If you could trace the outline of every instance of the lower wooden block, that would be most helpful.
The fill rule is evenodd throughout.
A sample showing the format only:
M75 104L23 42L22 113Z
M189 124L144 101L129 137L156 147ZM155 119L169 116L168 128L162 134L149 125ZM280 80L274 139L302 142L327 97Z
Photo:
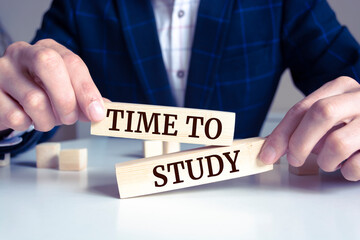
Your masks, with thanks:
M85 169L87 166L87 160L88 156L86 147L82 149L67 149L63 150L60 152L59 161L59 168L60 170L69 171L79 171Z
M41 143L43 144L38 144L36 147L36 162L37 168L58 168L59 155L61 147L60 143Z
M10 157L11 159L10 155L11 157L10 153L6 153L5 155L4 153L4 158L2 159L0 159L0 167L5 167L9 165L10 163Z
M116 164L116 173L119 192L121 198L126 198L162 192L215 182L236 178L268 171L273 169L273 165L266 165L257 157L264 142L264 138L252 138L248 139L234 141L234 145L227 147L217 147L211 146L154 157L135 160Z
M293 174L301 176L308 175L315 175L319 174L319 168L316 160L318 155L312 154L311 153L303 165L299 167L296 167L289 165L289 172Z
M144 158L152 157L162 155L163 153L163 142L161 141L153 141L149 140L143 142L143 148Z
M181 144L178 142L170 142L164 141L163 144L163 154L168 154L178 152L180 152Z

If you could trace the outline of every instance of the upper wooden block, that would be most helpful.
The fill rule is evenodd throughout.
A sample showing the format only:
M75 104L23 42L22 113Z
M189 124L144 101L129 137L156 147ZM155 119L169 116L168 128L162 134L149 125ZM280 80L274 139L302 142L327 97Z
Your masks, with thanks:
M69 171L79 171L85 169L87 166L87 160L88 156L86 147L82 149L67 149L63 150L60 152L59 161L59 168L60 170Z
M61 147L60 143L41 143L43 144L38 144L36 147L36 162L37 168L58 168L59 155Z
M96 135L130 138L149 140L155 140L214 145L220 145L224 146L232 144L233 140L235 124L235 114L236 113L185 108L159 106L155 105L149 105L122 103L105 103L107 113L106 117L103 121L96 123L92 123L91 128L91 134Z
M154 157L135 160L116 164L116 173L120 197L125 198L161 192L215 182L226 180L268 171L273 169L273 165L266 165L258 159L258 155L264 142L264 138L252 138L250 139L240 140L234 141L233 145L229 147L213 147L215 146L206 147Z

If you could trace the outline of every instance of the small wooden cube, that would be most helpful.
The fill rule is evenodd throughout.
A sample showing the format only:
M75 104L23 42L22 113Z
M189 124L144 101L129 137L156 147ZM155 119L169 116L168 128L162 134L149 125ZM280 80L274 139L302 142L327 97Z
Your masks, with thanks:
M162 155L163 153L163 142L161 141L152 141L148 140L150 141L144 141L143 144L143 148L144 158L145 158Z
M58 168L59 155L61 147L60 143L41 143L43 144L38 144L36 147L36 162L37 168Z
M178 142L169 142L165 141L164 143L163 141L163 154L168 154L178 152L180 151L180 143Z
M67 149L63 150L60 152L59 161L59 169L65 171L79 171L85 169L87 166L87 160L88 156L86 147L82 149Z
M319 169L316 159L317 161L317 155L313 154L310 154L303 165L299 167L294 167L290 165L289 166L289 172L293 174L301 176L310 175L315 175L319 174Z
M2 159L0 159L0 167L5 167L9 165L10 163L10 153L6 153L5 155L4 153L4 158Z

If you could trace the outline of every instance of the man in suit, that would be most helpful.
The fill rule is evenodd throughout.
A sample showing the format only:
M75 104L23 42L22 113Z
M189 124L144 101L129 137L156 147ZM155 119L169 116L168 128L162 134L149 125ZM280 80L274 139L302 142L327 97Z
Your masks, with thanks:
M285 68L290 68L296 86L307 96L290 110L280 124L268 138L259 157L266 163L273 163L286 153L289 163L295 166L301 166L311 152L316 153L319 166L326 171L334 171L340 168L345 178L354 181L360 180L360 123L358 103L360 103L360 48L346 28L341 26L325 0L205 0L201 1L111 0L55 0L44 18L43 23L32 44L17 42L10 46L0 60L0 131L11 129L25 131L33 123L36 130L23 132L21 143L3 148L2 152L18 153L43 140L54 126L73 123L80 119L99 121L105 117L103 97L116 101L156 104L231 111L237 114L235 138L256 136L259 132L274 95L280 77Z

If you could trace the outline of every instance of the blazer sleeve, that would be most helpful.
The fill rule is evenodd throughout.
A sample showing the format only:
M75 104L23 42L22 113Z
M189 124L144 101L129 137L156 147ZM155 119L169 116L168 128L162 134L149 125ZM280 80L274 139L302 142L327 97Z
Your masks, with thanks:
M37 31L32 43L34 43L42 39L50 38L56 41L76 53L79 51L76 27L77 26L75 20L74 14L78 0L54 0L52 3L50 8L44 15L42 23L41 28Z
M51 5L50 9L44 15L41 27L37 32L32 42L34 43L42 39L49 38L53 39L66 47L76 53L78 49L76 38L76 28L73 17L74 13L74 7L76 3L74 1L66 0L54 0ZM55 133L58 127L56 127L48 132L41 132L34 130L30 132L26 133L22 136L23 140L20 144L14 146L4 147L0 147L0 155L7 153L11 153L12 156L16 155L29 149L33 147L37 144L46 141L52 137Z
M22 138L22 142L16 145L12 146L4 147L0 147L0 156L1 156L6 153L11 153L11 156L14 156L18 154L26 151L30 149L36 145L36 144L44 142L50 139L55 133L58 127L55 127L55 128L48 132L41 132L34 130L25 134L21 136Z
M306 96L326 83L340 76L348 76L354 78L359 82L360 70L360 50L359 45L346 27L340 25L336 18L336 15L330 7L326 0L290 0L284 2L283 25L282 30L283 54L286 66L290 68L294 83Z

